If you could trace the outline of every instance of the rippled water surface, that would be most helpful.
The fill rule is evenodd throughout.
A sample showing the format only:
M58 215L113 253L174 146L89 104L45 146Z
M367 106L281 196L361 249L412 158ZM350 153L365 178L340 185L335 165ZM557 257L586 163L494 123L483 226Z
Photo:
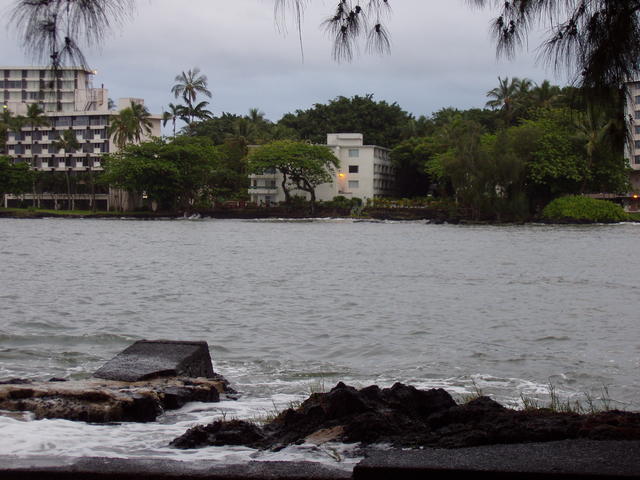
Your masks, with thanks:
M460 396L478 389L514 406L522 394L543 399L550 381L566 399L587 393L597 398L606 386L610 397L624 407L638 409L640 353L639 292L640 257L634 254L640 234L639 225L585 226L440 226L417 223L373 223L344 220L304 222L212 220L194 221L74 220L0 220L0 377L85 377L137 338L206 340L210 346L215 368L245 394L240 401L203 406L194 403L150 425L93 426L61 421L24 422L0 418L0 453L30 454L79 452L106 455L179 455L165 448L169 440L189 426L223 415L252 418L341 380L358 385L389 385L398 380L422 387L441 386ZM208 449L191 455L256 456L255 452ZM61 435L78 439L63 446L55 440Z

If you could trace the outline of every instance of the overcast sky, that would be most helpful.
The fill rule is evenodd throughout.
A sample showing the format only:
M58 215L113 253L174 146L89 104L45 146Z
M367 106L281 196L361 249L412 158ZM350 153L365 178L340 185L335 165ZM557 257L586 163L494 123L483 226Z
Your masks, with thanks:
M461 108L484 107L486 92L498 84L497 76L516 76L530 78L536 82L547 79L562 85L566 80L536 60L536 36L531 40L528 51L521 51L514 60L496 59L494 42L489 34L489 22L494 12L472 8L463 0L392 0L393 11L387 25L392 37L392 54L385 56L358 55L351 63L337 63L331 57L331 42L319 25L335 6L336 0L311 0L303 21L304 63L301 54L295 27L291 23L287 35L279 33L274 21L273 0L136 0L137 10L133 18L113 32L99 49L88 49L86 53L91 67L99 71L93 85L108 88L110 98L142 97L153 113L160 113L167 104L175 101L170 92L175 75L196 65L207 75L210 89L213 93L210 108L217 116L223 111L244 115L252 107L261 108L269 119L276 121L285 113L307 108L340 95L347 96L373 94L375 99L398 103L401 107L417 116L426 115L446 106ZM25 56L13 31L4 27L0 45L0 56L4 65L33 65L33 60ZM14 0L0 0L1 19Z

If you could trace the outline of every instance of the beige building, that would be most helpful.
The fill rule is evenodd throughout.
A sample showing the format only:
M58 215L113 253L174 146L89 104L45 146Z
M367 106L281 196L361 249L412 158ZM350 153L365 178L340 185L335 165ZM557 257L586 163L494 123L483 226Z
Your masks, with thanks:
M34 170L75 172L88 171L102 171L102 155L118 151L108 131L110 118L133 102L143 104L143 99L121 98L115 108L110 109L108 92L104 87L94 88L92 80L96 72L78 67L62 67L56 80L51 69L47 67L2 67L0 71L0 90L3 96L3 108L10 110L15 115L26 115L28 106L32 104L39 104L44 110L48 125L33 127L27 122L20 132L9 132L7 140L6 153L15 162L27 162ZM72 129L81 146L77 151L67 153L54 147L54 143L67 129ZM153 114L151 136L161 136L161 117ZM104 201L113 201L113 197L101 199L101 208L105 208ZM5 205L11 204L15 197L7 196ZM38 200L47 200L47 194L40 194ZM121 201L122 194L117 194L117 200ZM23 195L22 200L30 195Z
M395 171L389 156L389 149L377 146L363 144L363 135L358 133L329 133L327 137L327 145L333 152L340 162L340 168L336 171L332 182L320 185L316 189L316 199L323 201L329 201L338 196L343 196L349 198L359 198L363 200L392 195L395 187ZM250 181L249 194L253 203L267 205L284 201L285 197L281 185L283 176L278 172L273 171L258 175L250 175ZM290 194L309 198L309 193L292 189Z

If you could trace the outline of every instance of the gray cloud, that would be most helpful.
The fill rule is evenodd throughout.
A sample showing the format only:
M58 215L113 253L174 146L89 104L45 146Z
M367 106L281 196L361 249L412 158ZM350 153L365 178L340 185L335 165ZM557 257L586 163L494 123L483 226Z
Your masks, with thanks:
M149 0L139 1L135 17L108 37L99 49L89 50L88 57L93 67L99 70L95 82L109 88L112 98L132 96L145 98L152 111L157 112L173 100L169 91L176 73L198 65L209 78L209 85L214 94L211 105L216 115L222 111L243 114L251 107L259 107L273 120L279 119L282 114L342 95L373 93L376 99L395 102L416 115L427 114L446 106L464 108L484 106L486 91L496 86L498 75L528 77L538 82L546 78L563 82L537 63L533 52L521 52L514 61L496 59L495 48L487 30L491 12L473 9L463 0L393 0L394 10L387 24L392 35L392 54L388 56L359 55L350 63L337 63L331 59L331 42L318 25L332 10L335 0L313 0L306 13L303 25L304 63L301 56L295 29L290 23L286 37L279 33L275 25L272 0L236 0L229 2L214 0ZM0 47L3 63L30 64L21 52L14 35L9 31ZM8 7L12 0L0 0L0 12ZM534 48L539 38L534 36L531 44Z

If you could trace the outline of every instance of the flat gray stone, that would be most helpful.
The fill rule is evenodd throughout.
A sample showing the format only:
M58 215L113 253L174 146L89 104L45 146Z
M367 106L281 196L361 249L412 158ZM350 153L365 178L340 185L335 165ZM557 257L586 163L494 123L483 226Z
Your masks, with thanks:
M504 478L525 479L576 479L580 478L603 479L640 479L640 441L608 441L564 440L565 441L522 444L495 445L456 449L436 449L375 451L355 467L353 473L353 480L363 480L400 478L404 480L430 478L428 479L453 478L458 474L471 479L500 479Z
M170 377L174 376L215 378L207 343L202 341L142 340L134 343L108 362L94 373L94 377L104 379L133 382L147 380L158 377Z
M345 480L350 478L351 472L311 462L260 462L252 461L245 464L224 465L217 462L200 460L187 462L162 459L124 459L96 457L92 458L38 457L24 458L0 456L0 476L1 480L28 479L51 480L81 480L98 479L121 480L173 479L188 480L192 479L207 480L239 479L257 480L261 479L302 480Z

